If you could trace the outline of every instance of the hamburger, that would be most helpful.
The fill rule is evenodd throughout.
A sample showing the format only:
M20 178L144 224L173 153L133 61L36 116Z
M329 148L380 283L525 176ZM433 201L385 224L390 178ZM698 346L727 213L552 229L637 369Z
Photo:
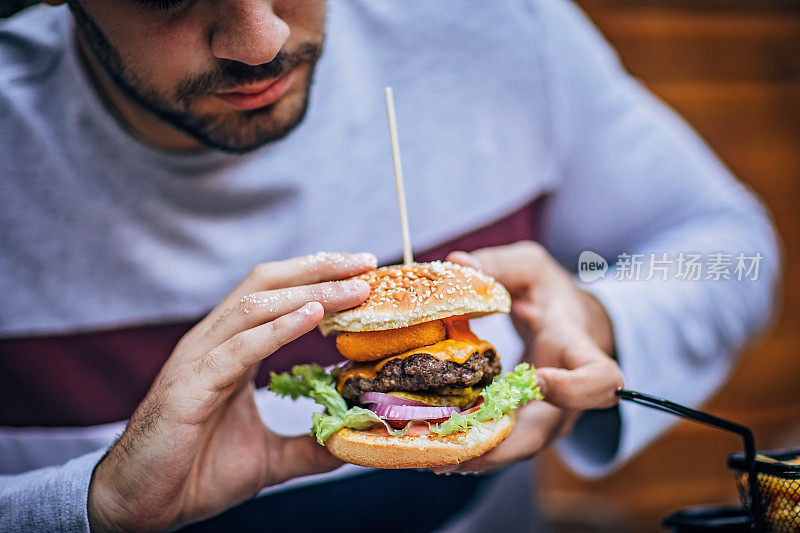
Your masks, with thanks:
M276 393L294 398L308 396L325 407L325 412L313 415L312 434L340 460L363 466L382 468L426 468L456 464L477 457L500 443L514 427L514 409L529 400L542 398L532 368L524 363L504 375L494 346L470 332L469 319L497 312L510 312L510 296L496 280L469 267L437 261L379 268L358 276L369 284L371 291L367 300L355 308L326 315L318 326L324 335L336 334L336 347L347 361L329 370L315 365L297 365L290 373L273 374L270 387Z

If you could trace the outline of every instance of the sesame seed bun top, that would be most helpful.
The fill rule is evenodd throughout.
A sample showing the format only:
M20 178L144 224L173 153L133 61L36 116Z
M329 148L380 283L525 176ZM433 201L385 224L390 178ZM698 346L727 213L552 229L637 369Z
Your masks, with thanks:
M391 330L458 315L481 316L496 312L510 312L510 297L505 288L491 277L472 268L448 262L436 261L428 263L416 263L383 267L357 276L369 283L371 291L367 300L355 308L326 315L318 326L325 336L332 331L346 331L353 332Z

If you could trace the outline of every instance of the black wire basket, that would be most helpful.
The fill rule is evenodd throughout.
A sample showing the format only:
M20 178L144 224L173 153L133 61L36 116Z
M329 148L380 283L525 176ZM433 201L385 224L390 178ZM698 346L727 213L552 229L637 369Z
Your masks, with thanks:
M778 533L794 533L800 531L800 447L788 449L760 451L755 458L755 465L758 493L760 500L760 521L767 531ZM736 479L739 492L744 508L750 511L752 507L753 497L749 488L750 470L743 454L737 453L728 457L728 466L736 471Z
M677 532L714 531L755 531L771 533L800 533L800 448L756 452L754 437L750 429L737 423L660 398L635 391L622 389L616 392L619 398L682 417L703 424L738 434L743 439L744 451L730 455L727 466L736 471L736 483L743 507L696 507L675 512L664 519L663 525Z

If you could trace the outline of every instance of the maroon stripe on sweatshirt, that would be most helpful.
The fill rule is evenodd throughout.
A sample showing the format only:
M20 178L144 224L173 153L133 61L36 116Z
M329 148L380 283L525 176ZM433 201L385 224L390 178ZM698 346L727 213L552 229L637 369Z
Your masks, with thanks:
M0 340L0 426L86 426L127 419L144 396L157 373L181 336L192 327L193 323L152 325L86 333ZM416 259L422 261L442 259L452 250L470 250L535 238L542 202L540 198L501 219L418 254ZM270 371L280 372L300 363L315 362L325 365L341 361L341 357L335 350L332 339L323 337L315 330L274 353L263 363L256 380L259 386L266 385Z

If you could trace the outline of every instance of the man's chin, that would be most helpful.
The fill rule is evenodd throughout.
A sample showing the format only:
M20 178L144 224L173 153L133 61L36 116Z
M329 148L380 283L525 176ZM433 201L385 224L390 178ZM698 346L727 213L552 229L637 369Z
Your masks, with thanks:
M272 142L281 140L293 131L304 119L308 105L308 92L298 92L291 94L287 94L273 104L256 109L243 111L231 109L217 100L216 108L221 110L213 112L207 111L175 117L169 121L208 147L232 153L244 153L252 151Z

